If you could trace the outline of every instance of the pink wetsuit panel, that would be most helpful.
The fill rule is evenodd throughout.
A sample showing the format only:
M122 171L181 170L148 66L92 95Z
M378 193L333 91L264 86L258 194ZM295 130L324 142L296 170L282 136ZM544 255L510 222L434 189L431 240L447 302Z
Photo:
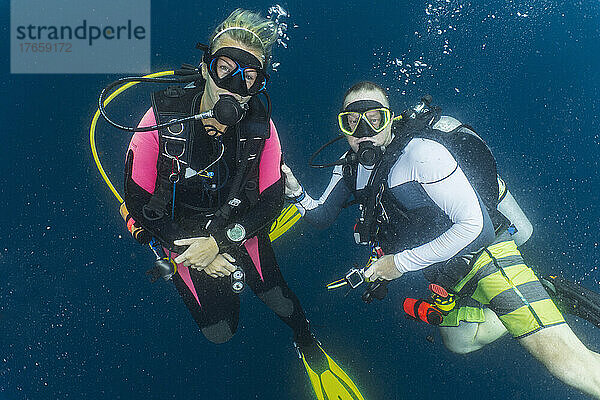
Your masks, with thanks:
M158 130L144 132L136 132L131 139L128 151L132 150L134 154L132 173L132 178L135 183L149 193L154 193L155 186L157 175L157 162L159 154L159 147ZM143 117L138 126L138 127L151 126L156 125L156 120L152 108L150 108Z
M188 288L200 306L201 307L203 306L200 302L194 285L188 267L183 266L183 264L178 264L177 271L177 272L185 283Z
M132 150L134 154L134 158L132 172L132 180L142 188L149 193L154 193L155 186L157 175L157 162L159 154L159 145L158 130L144 132L136 132L131 139L128 151ZM177 268L177 272L180 276L200 306L201 306L198 295L193 284L188 267L178 264ZM156 125L156 119L152 108L150 108L143 117L138 126L139 127ZM176 258L177 254L171 252L171 258ZM169 250L165 249L165 253L169 254Z
M246 250L250 256L255 267L262 281L264 282L260 260L260 256L258 246L258 236L253 236L245 241L244 244Z
M261 193L280 179L281 175L281 147L276 127L271 120L270 122L270 137L266 140L264 148L262 152L259 167L259 192Z
M189 267L187 267L182 264L177 264L177 272L184 282L200 306L201 308L203 304L201 304L190 274ZM170 255L171 259L177 258L180 255L174 252L169 252L169 249L163 248L166 254Z

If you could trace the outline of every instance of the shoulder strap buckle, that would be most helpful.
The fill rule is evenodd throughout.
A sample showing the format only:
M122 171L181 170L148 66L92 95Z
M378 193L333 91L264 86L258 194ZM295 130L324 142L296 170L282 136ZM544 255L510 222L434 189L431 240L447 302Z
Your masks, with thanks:
M228 201L228 204L233 207L237 207L243 202L239 199L235 197Z

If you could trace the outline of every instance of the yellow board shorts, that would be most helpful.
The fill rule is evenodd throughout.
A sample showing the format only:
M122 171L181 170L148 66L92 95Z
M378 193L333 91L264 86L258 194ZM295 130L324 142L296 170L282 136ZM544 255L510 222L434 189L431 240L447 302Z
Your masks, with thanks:
M546 327L565 323L564 318L541 284L532 270L526 266L520 253L513 240L501 240L484 249L476 258L469 273L450 290L460 296L456 308L445 317L442 326L458 326L459 321L476 322L484 322L483 306L487 307L496 313L508 331L516 338L521 338L536 332ZM461 299L461 292L472 293L469 297L465 296Z

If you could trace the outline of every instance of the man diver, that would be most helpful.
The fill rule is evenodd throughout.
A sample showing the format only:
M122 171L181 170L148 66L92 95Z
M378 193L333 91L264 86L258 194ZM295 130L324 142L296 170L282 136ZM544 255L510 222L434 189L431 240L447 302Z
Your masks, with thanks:
M359 82L346 92L337 121L351 148L336 163L330 183L321 197L316 201L307 194L287 166L281 166L286 178L285 192L308 221L320 227L326 227L333 221L352 196L360 208L360 216L353 231L357 243L370 245L377 256L363 276L374 285L400 278L403 274L421 270L427 279L455 295L463 306L445 317L441 332L448 350L458 353L467 353L478 349L509 332L556 377L587 394L600 398L600 355L587 349L574 334L532 270L525 265L515 242L521 243L531 235L531 226L511 196L505 207L498 207L499 196L506 191L497 174L495 162L487 147L470 128L450 117L442 116L424 100L419 106L395 120L385 90L372 82ZM459 148L467 142L479 143L480 147ZM477 308L478 303L486 307L482 310ZM469 308L481 313L468 312Z
M270 117L270 105L266 108L257 96L264 93L269 78L266 72L272 46L279 37L274 23L253 12L237 9L215 29L208 46L198 45L205 52L200 66L202 78L185 87L171 87L152 94L152 108L147 111L139 125L149 127L189 115L201 115L212 110L233 120L227 124L216 116L146 132L135 132L127 152L125 188L125 206L122 212L133 235L147 244L152 237L166 249L169 261L178 265L171 278L183 300L205 337L213 343L224 343L231 339L238 327L240 303L239 291L246 285L293 331L296 348L306 368L318 398L364 399L355 385L333 360L325 353L312 333L299 300L286 283L278 266L268 235L270 225L281 211L284 198L284 183L281 174L281 149L277 131ZM230 275L239 280L234 286Z

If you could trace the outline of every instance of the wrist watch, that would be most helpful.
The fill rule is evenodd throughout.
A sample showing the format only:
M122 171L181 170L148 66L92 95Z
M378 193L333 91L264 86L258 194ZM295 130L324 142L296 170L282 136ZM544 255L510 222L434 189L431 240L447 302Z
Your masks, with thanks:
M305 194L304 190L302 190L299 195L289 198L292 203L297 203L301 201L305 198Z
M240 242L245 239L246 234L246 230L245 229L241 224L235 223L233 226L229 227L226 231L226 235L229 240L236 243Z

